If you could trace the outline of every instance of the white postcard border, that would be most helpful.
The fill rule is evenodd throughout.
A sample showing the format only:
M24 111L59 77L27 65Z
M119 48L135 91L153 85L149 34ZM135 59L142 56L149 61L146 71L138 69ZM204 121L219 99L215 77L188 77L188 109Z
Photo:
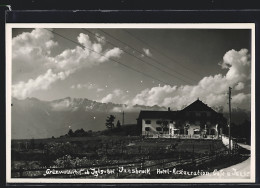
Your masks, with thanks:
M144 24L146 23L124 24L115 24L99 23L95 24L67 23L66 24L62 23L31 23L27 24L21 23L7 23L6 26L6 182L9 183L254 183L255 181L255 23L199 23L201 24L193 23L186 23L180 24L164 23ZM176 179L55 179L15 178L11 178L11 87L12 79L11 81L12 59L12 28L116 28L120 29L124 28L147 29L218 29L251 29L251 150L250 179Z

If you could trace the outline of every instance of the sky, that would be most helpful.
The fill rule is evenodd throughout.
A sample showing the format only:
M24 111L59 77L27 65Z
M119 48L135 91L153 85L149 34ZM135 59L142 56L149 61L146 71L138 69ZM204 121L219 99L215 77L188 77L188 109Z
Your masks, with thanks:
M130 111L135 104L150 106L157 105L178 110L189 104L198 98L210 106L227 108L228 93L228 87L232 87L232 106L250 110L251 90L251 30L233 29L98 29L62 28L48 29L20 28L12 30L12 96L21 99L32 97L47 101L66 97L79 98L86 98L105 103L111 102L121 104L126 104Z

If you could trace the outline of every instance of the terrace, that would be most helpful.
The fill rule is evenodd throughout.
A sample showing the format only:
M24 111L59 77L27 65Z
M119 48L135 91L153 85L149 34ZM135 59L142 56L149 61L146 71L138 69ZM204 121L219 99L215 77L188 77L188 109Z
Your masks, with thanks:
M168 133L159 133L159 132L156 134L150 134L146 132L148 131L144 131L141 133L143 133L142 135L146 138L167 138L188 139L221 139L221 136L213 135L207 135L195 134L191 135L177 134L172 135Z

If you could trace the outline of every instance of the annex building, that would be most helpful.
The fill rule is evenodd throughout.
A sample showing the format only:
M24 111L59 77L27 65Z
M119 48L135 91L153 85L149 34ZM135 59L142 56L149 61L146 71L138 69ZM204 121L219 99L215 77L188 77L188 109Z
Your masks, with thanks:
M227 121L222 114L215 111L200 100L198 99L190 105L179 111L171 111L169 107L167 111L141 111L137 120L137 124L142 127L142 135L148 137L152 137L156 138L160 137L173 138L183 137L188 138L218 138L222 133L222 128L226 126Z

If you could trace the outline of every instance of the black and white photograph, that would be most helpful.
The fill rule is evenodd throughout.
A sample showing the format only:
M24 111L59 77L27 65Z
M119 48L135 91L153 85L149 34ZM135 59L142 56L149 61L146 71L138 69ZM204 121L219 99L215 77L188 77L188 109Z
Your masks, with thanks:
M49 24L6 24L6 56L7 60L6 65L6 143L6 167L7 183L33 183L37 182L50 183L167 183L219 183L223 182L242 183L255 182L255 69L254 24L101 24Z

